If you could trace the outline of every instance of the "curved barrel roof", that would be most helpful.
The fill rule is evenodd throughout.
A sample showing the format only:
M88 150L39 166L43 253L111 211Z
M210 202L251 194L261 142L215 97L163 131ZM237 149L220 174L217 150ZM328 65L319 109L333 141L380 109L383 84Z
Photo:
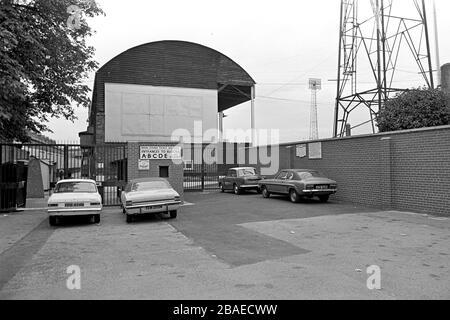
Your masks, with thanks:
M131 48L116 56L100 68L96 73L93 97L93 108L99 111L104 107L104 83L122 83L143 85L209 89L218 90L218 111L222 111L250 100L251 88L255 83L251 76L238 64L223 54L213 49L196 43L181 41L166 40L148 43Z

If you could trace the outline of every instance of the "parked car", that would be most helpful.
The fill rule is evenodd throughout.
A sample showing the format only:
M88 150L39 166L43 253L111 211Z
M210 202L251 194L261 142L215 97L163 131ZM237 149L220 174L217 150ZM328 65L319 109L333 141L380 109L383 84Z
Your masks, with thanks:
M167 180L163 178L144 178L130 181L125 188L121 195L121 201L124 215L125 213L127 223L132 222L134 216L149 213L169 213L171 219L177 218L177 210L179 209L181 202L179 193L175 191Z
M337 182L327 178L318 171L305 169L289 169L278 172L273 179L266 179L262 180L258 183L264 198L269 198L271 194L289 195L290 200L295 203L300 202L301 198L312 198L316 196L320 199L321 202L326 202L329 200L329 196L337 192Z
M67 179L58 181L48 201L48 208L49 222L52 226L56 225L60 217L71 216L91 216L95 223L99 223L102 209L102 199L98 191L95 181L84 179Z
M235 168L229 169L227 175L223 177L219 180L219 186L221 191L224 192L228 190L232 190L236 194L240 194L244 191L251 190L260 191L258 184L258 182L262 179L260 175L258 175L256 169L252 167L243 167L241 168Z

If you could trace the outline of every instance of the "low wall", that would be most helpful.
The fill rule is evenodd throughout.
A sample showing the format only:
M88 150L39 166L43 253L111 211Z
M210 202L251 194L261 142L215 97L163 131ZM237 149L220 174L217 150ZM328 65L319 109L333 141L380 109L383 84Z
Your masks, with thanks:
M292 144L281 145L279 151L280 169L289 168L300 168L320 170L329 177L337 181L339 185L339 192L333 197L338 200L387 209L403 210L450 216L450 126L439 127L343 138L303 142ZM310 159L318 154L318 150L322 155L317 159Z

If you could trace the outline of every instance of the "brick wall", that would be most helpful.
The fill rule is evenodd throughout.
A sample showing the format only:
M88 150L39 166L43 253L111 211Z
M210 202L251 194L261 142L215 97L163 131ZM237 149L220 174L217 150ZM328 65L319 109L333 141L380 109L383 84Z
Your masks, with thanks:
M299 168L320 170L328 177L337 181L339 186L339 191L333 198L337 200L386 209L404 210L450 216L450 126L440 127L344 138L338 139L321 140L322 150L322 158L317 160L296 157L296 144L280 145L280 169L289 168ZM307 145L307 155L309 152L309 142L298 142Z
M176 164L171 160L150 160L150 170L139 170L138 166L139 156L140 156L139 152L140 146L157 145L157 143L143 142L128 142L128 181L131 181L133 179L149 177L159 177L159 166L169 166L169 176L168 180L174 189L180 194L182 201L184 201L184 195L183 180L184 174L183 169L183 165ZM175 145L177 144L171 143L158 144L161 145L168 145L172 144Z

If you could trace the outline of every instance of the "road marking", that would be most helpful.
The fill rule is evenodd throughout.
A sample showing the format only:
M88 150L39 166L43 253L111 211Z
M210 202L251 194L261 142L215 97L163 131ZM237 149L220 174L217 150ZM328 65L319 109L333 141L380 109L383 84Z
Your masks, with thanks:
M195 204L196 203L185 202L180 206L194 206Z

